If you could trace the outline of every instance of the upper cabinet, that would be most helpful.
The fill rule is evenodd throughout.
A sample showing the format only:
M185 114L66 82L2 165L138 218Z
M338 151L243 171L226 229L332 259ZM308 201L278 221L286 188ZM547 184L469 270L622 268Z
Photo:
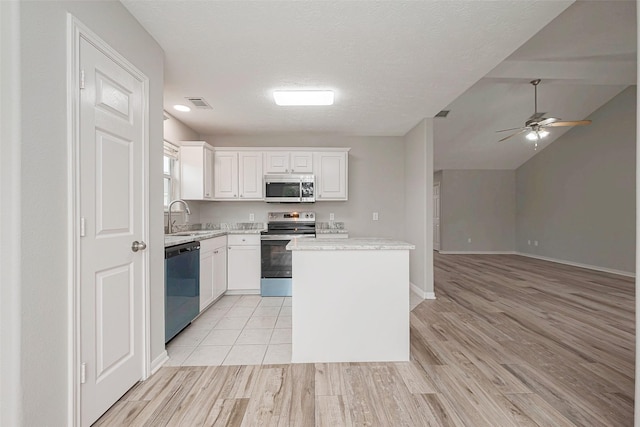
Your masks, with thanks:
M180 180L181 198L189 200L213 200L213 184L214 156L213 147L203 141L182 141L180 148Z
M259 200L263 199L263 153L260 151L240 151L222 150L214 149L214 160L213 164L214 176L214 200Z
M326 151L314 153L314 171L316 179L316 201L348 200L348 151L344 151Z
M225 201L238 200L264 200L264 175L279 174L315 174L315 185L316 201L344 201L348 199L348 148L267 148L260 150L255 147L207 147L213 160L207 160L208 154L203 150L204 166L209 162L213 165L204 171L205 177L200 179L204 184L201 199ZM213 176L213 185L211 179L206 177L206 173ZM213 186L213 190L206 190L207 186ZM212 196L203 196L212 192Z
M265 163L264 170L264 174L285 174L290 173L313 174L313 152L305 151L266 151L264 154L264 159Z

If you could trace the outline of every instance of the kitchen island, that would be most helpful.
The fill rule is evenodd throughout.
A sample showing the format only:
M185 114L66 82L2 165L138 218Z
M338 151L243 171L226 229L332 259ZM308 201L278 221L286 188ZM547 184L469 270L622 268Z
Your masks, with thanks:
M409 296L409 251L416 248L409 243L387 239L367 238L350 238L346 239L294 239L286 247L292 251L292 363L409 361L409 317L410 313Z

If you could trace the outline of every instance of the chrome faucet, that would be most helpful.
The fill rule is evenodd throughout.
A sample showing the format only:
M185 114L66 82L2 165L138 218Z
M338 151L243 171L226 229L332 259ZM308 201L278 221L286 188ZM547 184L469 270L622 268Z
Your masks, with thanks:
M175 199L169 203L168 210L168 234L172 234L173 229L172 231L173 225L171 219L171 212L172 206L176 203L181 203L184 205L187 214L191 214L189 207L186 201L185 201L181 199Z

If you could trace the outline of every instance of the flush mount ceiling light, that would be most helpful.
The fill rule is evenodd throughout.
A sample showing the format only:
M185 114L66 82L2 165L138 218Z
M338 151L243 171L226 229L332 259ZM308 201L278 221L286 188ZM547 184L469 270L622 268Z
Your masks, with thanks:
M334 92L329 90L276 90L274 93L274 99L277 105L282 106L320 106L333 105L334 101Z
M187 106L179 104L175 105L174 104L173 108L178 111L184 112L188 112L191 111L191 108Z

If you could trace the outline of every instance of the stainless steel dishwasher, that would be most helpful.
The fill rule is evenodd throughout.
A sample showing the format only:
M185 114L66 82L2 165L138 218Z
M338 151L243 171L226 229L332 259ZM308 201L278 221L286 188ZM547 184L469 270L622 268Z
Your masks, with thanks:
M200 259L199 254L200 242L190 242L165 248L165 343L169 341L188 325L199 314L199 271Z

